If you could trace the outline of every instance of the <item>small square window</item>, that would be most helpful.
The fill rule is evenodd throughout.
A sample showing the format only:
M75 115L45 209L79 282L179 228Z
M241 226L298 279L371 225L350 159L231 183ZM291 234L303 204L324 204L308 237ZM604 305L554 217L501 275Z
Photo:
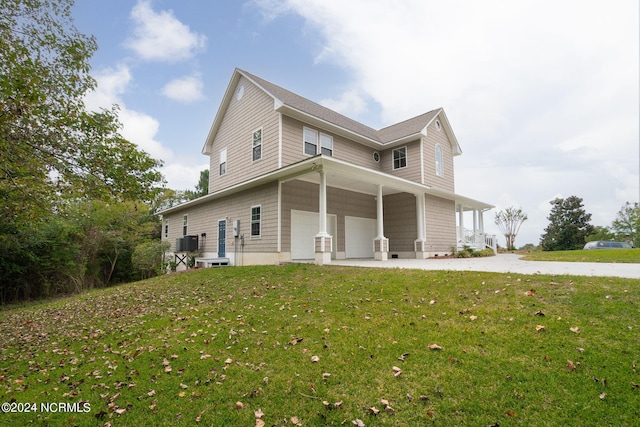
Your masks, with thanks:
M403 168L407 166L407 154L406 147L401 147L403 148L394 149L393 152L393 170Z

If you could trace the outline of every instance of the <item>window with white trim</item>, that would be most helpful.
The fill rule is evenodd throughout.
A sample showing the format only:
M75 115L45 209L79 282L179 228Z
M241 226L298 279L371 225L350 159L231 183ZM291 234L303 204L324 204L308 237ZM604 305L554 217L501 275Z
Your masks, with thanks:
M221 176L226 175L227 169L227 149L225 149L220 151L219 166L219 175Z
M251 207L251 238L259 238L261 235L261 205Z
M402 147L393 150L393 170L403 168L407 166L407 147Z
M186 236L188 233L188 215L184 215L183 218L183 236Z
M252 137L252 157L253 161L261 160L262 156L262 128L261 128L253 132Z
M333 152L333 139L331 136L321 133L320 134L320 138L321 154L329 156L332 156Z
M443 157L442 148L440 144L436 144L435 149L435 161L436 175L442 177L444 176L443 161Z
M314 156L317 154L318 140L318 132L314 130L305 127L303 131L303 135L304 153L308 155Z
M303 132L303 150L306 155L314 156L318 154L321 154L329 156L333 156L333 137L327 134L321 133L316 130L304 127Z

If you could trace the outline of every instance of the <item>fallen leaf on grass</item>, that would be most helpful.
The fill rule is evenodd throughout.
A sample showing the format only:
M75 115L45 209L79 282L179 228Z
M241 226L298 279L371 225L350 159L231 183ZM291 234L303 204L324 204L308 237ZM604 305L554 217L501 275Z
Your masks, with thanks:
M238 401L235 404L236 409L241 410L242 410L244 406L242 402Z
M319 356L312 356L311 358L311 362L314 363L320 362L318 361L320 360Z
M359 419L356 419L352 421L352 424L356 425L358 427L366 427L363 421Z
M259 409L255 411L254 410L254 414L256 418L262 418L264 416L264 412L260 409Z
M534 296L536 292L534 289L531 289L527 291L524 294L527 296Z
M569 360L567 360L567 366L568 370L572 372L573 371L576 369L576 366L573 361Z
M291 423L296 426L301 426L302 424L299 420L297 416L294 416L290 418Z
M264 427L265 425L265 424L264 420L260 419L256 419L255 426L256 427Z
M435 344L429 344L428 347L430 349L436 351L442 350L442 347L437 344L433 343Z
M545 326L541 325L537 325L536 327L536 331L541 332L539 331L543 331L547 328Z
M569 331L575 332L573 333L578 333L580 332L580 328L578 327L573 327L569 329L571 330Z
M368 408L370 412L374 415L378 415L380 411L380 410L374 407L370 407Z
M604 392L600 394L599 397L602 401L603 400L606 398L606 392Z

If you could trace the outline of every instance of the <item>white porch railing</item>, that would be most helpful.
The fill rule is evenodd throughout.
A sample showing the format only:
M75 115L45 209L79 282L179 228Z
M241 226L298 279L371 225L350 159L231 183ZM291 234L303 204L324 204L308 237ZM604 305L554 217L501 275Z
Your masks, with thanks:
M491 248L497 255L497 239L495 235L491 235L476 231L465 229L465 228L457 226L458 245L458 249L462 249L466 246L470 247L475 250L482 250L486 248Z

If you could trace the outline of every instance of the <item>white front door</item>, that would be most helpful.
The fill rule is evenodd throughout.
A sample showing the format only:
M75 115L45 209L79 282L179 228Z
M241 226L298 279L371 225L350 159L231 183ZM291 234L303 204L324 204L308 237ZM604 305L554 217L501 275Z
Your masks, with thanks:
M376 219L365 218L345 216L345 250L347 258L374 258L374 240L376 236Z

